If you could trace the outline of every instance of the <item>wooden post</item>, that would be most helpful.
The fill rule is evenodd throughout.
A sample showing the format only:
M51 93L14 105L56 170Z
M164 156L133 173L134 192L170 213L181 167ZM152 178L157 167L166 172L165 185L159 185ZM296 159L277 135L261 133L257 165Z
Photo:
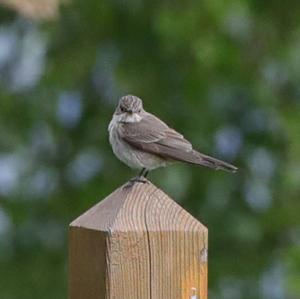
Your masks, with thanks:
M120 188L79 217L70 224L69 269L69 299L207 299L207 228L189 214L163 192L148 181L146 184L138 183L129 188Z

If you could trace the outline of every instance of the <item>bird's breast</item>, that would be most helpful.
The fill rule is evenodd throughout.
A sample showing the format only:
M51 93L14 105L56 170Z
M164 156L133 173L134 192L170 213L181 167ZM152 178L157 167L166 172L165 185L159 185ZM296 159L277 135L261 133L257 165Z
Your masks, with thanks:
M109 125L109 140L112 147L112 149L114 153L117 157L120 160L130 167L139 169L143 168L143 166L137 154L136 150L131 147L128 143L121 138L120 133L120 129L121 123L117 122L113 119Z
M139 169L146 168L150 170L167 165L166 164L166 161L159 157L150 153L145 152L137 149L138 148L133 147L125 141L120 135L120 131L123 124L115 118L113 118L109 125L109 140L112 147L113 151L117 158L127 165L132 168Z

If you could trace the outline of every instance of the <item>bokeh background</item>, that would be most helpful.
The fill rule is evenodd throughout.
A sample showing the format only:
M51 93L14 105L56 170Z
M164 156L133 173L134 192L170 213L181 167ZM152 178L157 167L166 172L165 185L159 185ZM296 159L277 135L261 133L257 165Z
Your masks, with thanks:
M107 127L119 97L129 93L137 95L143 99L145 108L156 114L191 140L197 149L239 165L240 171L234 175L180 164L152 172L149 178L209 228L209 287L211 299L289 299L300 298L300 36L300 1L217 0L181 1L19 0L1 0L0 5L0 299L67 298L67 250L68 224L80 214L106 196L135 174L113 156L108 141Z

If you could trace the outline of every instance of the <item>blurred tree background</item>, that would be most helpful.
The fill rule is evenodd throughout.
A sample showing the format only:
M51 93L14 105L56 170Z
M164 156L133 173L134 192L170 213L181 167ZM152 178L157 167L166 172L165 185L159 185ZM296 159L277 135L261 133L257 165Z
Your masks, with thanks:
M292 0L287 3L280 1L234 0L171 1L73 0L1 0L0 16L0 295L1 299L67 298L67 243L68 223L135 174L113 156L108 140L107 127L119 97L131 93L143 98L146 109L156 114L191 140L197 149L239 165L240 171L234 175L180 164L152 172L149 178L169 194L210 229L209 286L211 299L288 299L300 298L300 51L300 1Z

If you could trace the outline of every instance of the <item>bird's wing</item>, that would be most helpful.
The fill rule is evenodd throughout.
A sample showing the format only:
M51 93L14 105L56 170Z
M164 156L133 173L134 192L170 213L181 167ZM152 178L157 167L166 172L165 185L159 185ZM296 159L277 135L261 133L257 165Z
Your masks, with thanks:
M180 134L174 130L170 128L163 122L153 115L149 113L145 113L141 121L132 123L123 123L121 126L120 135L126 142L135 147L144 151L161 156L162 157L171 159L180 160L180 153L185 152L190 152L192 149L192 145Z
M203 154L193 150L191 143L185 139L183 135L180 134L173 129L168 127L165 123L150 113L145 113L141 121L132 123L123 123L120 127L120 137L130 145L140 150L157 155L168 160L175 160L209 167L215 169L222 169L228 171L234 172L238 169L230 164L225 162Z

